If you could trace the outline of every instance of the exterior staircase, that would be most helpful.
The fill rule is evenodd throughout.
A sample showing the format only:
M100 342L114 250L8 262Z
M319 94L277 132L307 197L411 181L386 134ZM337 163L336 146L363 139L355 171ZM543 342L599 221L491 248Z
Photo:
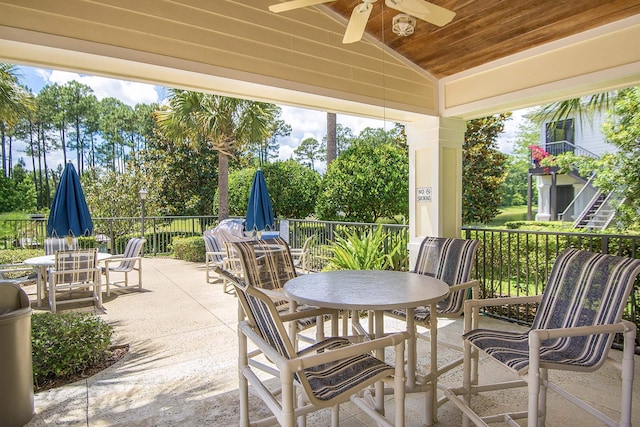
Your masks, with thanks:
M609 225L615 217L616 211L615 207L622 201L614 195L605 193L598 191L576 220L573 225L574 228L585 228L593 230L602 230L608 227Z

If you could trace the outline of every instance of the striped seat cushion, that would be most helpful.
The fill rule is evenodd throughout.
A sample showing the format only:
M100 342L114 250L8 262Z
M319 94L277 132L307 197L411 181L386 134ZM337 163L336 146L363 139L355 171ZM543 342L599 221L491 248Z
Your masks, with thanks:
M313 394L318 400L327 401L345 393L366 381L374 381L380 378L394 374L394 368L367 353L306 369L300 373L308 383ZM316 352L320 353L326 349L334 349L352 345L346 338L329 338L297 353L300 355L304 355Z
M576 250L568 249L556 259L531 329L552 329L613 324L619 322L627 299L632 289L635 278L640 271L640 260ZM613 339L613 334L558 338L542 341L540 353L540 363L571 366L575 369L589 370L601 366ZM528 333L519 333L477 329L463 336L475 346L520 374L527 371L529 364L529 354Z
M329 363L304 370L303 373L309 384L313 394L317 399L326 401L343 394L366 381L373 380L394 374L394 368L368 354L364 354L354 357L341 360L337 362Z
M131 271L135 266L136 260L129 258L135 258L140 256L141 251L146 239L138 238L133 238L128 241L124 252L122 256L125 260L124 260L116 266L109 267L110 271L114 271L125 272Z
M205 245L206 252L215 253L214 258L215 262L222 263L226 257L222 254L225 252L225 248L220 244L216 237L210 234L203 234L203 238Z

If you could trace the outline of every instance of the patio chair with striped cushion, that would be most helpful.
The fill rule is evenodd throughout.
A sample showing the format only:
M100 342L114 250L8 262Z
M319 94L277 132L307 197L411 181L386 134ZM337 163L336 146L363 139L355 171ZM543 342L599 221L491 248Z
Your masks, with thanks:
M289 247L284 239L278 237L274 239L225 242L232 254L239 259L243 278L248 285L258 288L271 297L280 312L284 313L290 311L290 302L282 290L288 280L297 277L297 273ZM323 318L316 319L311 317L305 317L290 325L297 326L295 330L291 329L291 335L301 339L309 341L307 337L299 336L299 333L316 325L319 320L322 324ZM324 327L317 327L315 340L321 340L324 336ZM332 329L336 334L337 324L337 314L332 319ZM307 310L312 307L301 305L298 310Z
M608 425L631 426L632 387L634 376L634 352L636 329L634 324L620 319L636 278L640 271L640 260L567 248L556 260L542 295L531 297L519 297L466 301L465 308L540 302L531 329L524 333L471 328L471 321L465 318L465 362L462 388L450 388L444 394L463 411L465 426L471 421L478 425L501 421L516 425L514 418L528 418L527 426L544 425L546 416L546 390L550 388ZM604 364L616 332L624 335L622 374L621 412L619 423L576 396L572 395L548 379L548 369L593 372ZM471 394L516 386L528 386L528 411L480 417L471 408ZM478 349L520 376L521 380L505 383L477 385L471 382L470 367L473 349Z
M146 239L140 238L133 238L128 241L123 254L114 256L106 260L103 272L105 274L107 295L110 296L110 286L123 287L129 287L128 273L135 270L138 272L138 289L142 289L142 258L141 253ZM118 281L112 280L112 273L124 273L124 279ZM114 263L119 263L116 265L110 265Z
M97 265L97 248L83 250L63 251L59 250L55 252L54 268L48 271L49 300L51 312L56 313L58 305L83 301L93 301L98 308L102 308L102 297L101 290L100 269ZM68 293L68 299L60 300L61 293ZM90 295L86 296L87 290Z
M213 277L211 273L214 272L214 267L217 266L234 274L240 275L239 259L235 258L230 258L226 247L220 244L219 240L211 233L206 230L202 237L205 244L205 257L206 277L207 283L211 283L212 279L221 279L218 277ZM222 276L223 286L223 292L227 293L228 291L229 282Z
M470 280L474 256L479 244L479 240L470 240L454 238L428 237L422 241L415 266L412 272L434 277L443 281L450 286L450 292L444 300L438 302L436 317L455 318L463 315L463 305L470 291L474 298L478 298L479 284L478 280ZM417 333L416 326L429 327L432 315L427 305L415 309L414 314L413 325L408 324L408 330L413 330L414 336L430 341L428 333ZM439 366L430 370L439 376L463 363L464 358L460 357L443 366ZM406 309L395 309L390 311L386 311L385 314L406 321ZM458 343L447 342L439 338L437 344L462 352L462 346ZM443 404L446 399L441 399L438 403ZM473 316L478 313L468 313Z
M404 334L396 334L354 345L345 338L335 337L318 342L303 350L297 352L288 336L283 322L297 321L304 317L321 315L324 310L317 309L312 312L298 312L291 314L281 314L271 298L260 289L249 285L237 277L232 281L247 319L239 323L239 355L238 359L240 376L240 426L249 426L249 389L264 402L274 416L254 422L250 425L268 425L277 422L282 426L293 427L296 423L296 417L304 425L306 414L324 408L332 408L332 425L337 427L339 414L338 405L349 400L361 408L380 425L404 426L404 373L403 358ZM393 388L395 403L395 425L374 409L358 394L378 381L383 381ZM371 356L373 350L394 346L395 367ZM256 352L248 352L248 339L267 357L267 362L255 359ZM277 386L264 377L265 371L279 380Z

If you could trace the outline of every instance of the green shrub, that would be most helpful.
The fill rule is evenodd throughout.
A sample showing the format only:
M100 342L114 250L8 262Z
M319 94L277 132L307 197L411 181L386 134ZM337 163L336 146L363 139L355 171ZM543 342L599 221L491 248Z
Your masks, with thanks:
M5 250L0 250L0 264L4 264L19 263L28 258L45 255L42 249L7 249Z
M159 253L168 253L172 251L173 244L173 240L178 237L197 236L201 236L201 232L171 231L160 231L155 233L149 232L145 233L144 237L146 241L144 245L144 253L148 254ZM114 253L123 253L127 243L131 238L140 237L139 233L135 235L135 233L116 237L115 242Z
M172 245L175 258L187 261L196 262L205 262L205 248L204 241L201 236L194 236L192 237L174 237Z
M38 386L39 382L49 377L63 377L80 373L97 363L107 359L113 331L113 327L94 314L77 312L57 313L59 314L41 313L32 314L32 345L34 385Z
M336 232L335 240L329 245L329 250L332 255L326 258L329 260L325 270L385 270L393 268L393 260L396 254L399 249L399 245L385 249L385 243L388 238L388 233L383 233L383 226L377 226L374 232L370 229L363 231L354 230L348 231Z
M95 236L91 236L87 237L83 236L79 236L81 237L78 237L78 244L79 248L85 249L89 249L98 247L98 244Z

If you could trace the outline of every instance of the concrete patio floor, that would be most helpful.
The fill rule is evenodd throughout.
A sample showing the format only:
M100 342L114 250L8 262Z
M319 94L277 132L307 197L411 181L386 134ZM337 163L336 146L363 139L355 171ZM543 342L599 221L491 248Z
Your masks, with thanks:
M227 426L238 424L237 339L236 333L237 305L235 296L223 293L221 283L206 284L204 265L166 258L145 258L143 266L144 290L117 290L104 301L105 311L97 313L116 328L115 344L129 344L130 350L124 359L91 378L35 394L35 415L28 426L64 425L69 426ZM616 417L619 410L620 382L619 375L613 367L607 365L594 374L568 373L551 373L551 377L596 405L607 414ZM547 426L600 426L599 422L549 391ZM526 390L510 390L476 398L476 404L483 414L526 407ZM406 401L406 426L424 426L424 394L409 394ZM341 405L341 426L369 426L373 423L353 405L349 403ZM462 423L460 411L448 402L438 409L439 426L458 426ZM509 373L485 358L480 361L481 380L508 377ZM439 321L439 335L450 340L458 340L462 329L462 321ZM330 411L326 410L309 416L308 426L330 426ZM634 381L633 414L635 423L640 424L640 381ZM460 380L460 368L442 377L442 383L457 385ZM515 325L483 318L483 326L514 329ZM267 408L257 399L251 398L252 414L267 414ZM438 352L442 359L457 357L458 353L443 348ZM420 360L426 362L428 355L426 343L419 343ZM401 323L389 319L386 330L400 329ZM636 378L640 372L640 356L635 356ZM620 361L621 351L612 351L611 355ZM28 288L31 299L35 300L35 289Z

